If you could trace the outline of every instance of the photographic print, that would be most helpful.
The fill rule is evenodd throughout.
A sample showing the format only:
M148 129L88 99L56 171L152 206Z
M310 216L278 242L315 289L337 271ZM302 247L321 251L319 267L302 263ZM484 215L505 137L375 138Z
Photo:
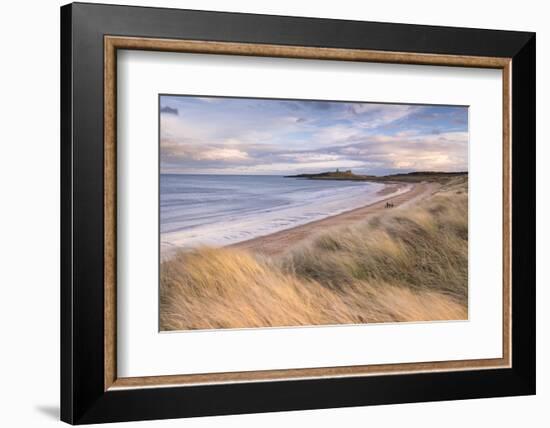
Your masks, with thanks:
M456 320L468 319L468 106L462 106L172 95L159 95L160 193L160 331L208 329L255 328Z

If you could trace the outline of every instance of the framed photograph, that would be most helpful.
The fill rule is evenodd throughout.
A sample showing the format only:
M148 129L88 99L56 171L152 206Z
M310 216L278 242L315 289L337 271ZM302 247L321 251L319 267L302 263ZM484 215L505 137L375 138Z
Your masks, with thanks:
M535 394L535 37L534 33L75 3L61 8L61 248L61 418L74 424Z

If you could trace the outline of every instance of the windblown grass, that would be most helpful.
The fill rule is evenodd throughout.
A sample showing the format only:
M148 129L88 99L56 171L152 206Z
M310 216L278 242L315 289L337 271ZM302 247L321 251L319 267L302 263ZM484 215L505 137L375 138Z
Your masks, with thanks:
M440 191L414 208L396 208L370 220L349 227L330 229L276 259L263 258L241 250L225 248L204 248L189 252L181 252L161 265L161 330L289 326L461 319L467 318L467 223L467 182L460 178L443 187Z

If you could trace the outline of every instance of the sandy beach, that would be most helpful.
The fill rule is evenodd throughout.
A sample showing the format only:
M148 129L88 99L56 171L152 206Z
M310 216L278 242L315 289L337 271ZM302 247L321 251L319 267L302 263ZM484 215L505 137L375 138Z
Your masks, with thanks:
M413 186L409 183L388 182L384 183L295 179L282 177L257 177L239 176L235 177L163 176L162 184L165 195L161 202L161 250L162 260L167 260L176 251L204 247L227 247L294 228L354 210L408 192Z
M400 322L468 319L468 197L467 176L442 183L424 181L404 184L389 181L379 190L377 201L329 216L251 239L223 246L204 246L191 251L178 251L171 259L161 263L161 330L213 329ZM371 216L382 216L382 221L376 223L367 221ZM388 202L394 206L386 208ZM355 224L361 227L347 227Z
M277 255L282 253L297 243L304 240L321 231L334 227L352 224L356 222L361 221L368 217L385 211L389 209L393 210L403 208L411 205L422 199L423 199L434 193L440 186L440 184L423 182L423 183L412 184L410 190L395 196L391 196L395 191L395 186L400 186L403 184L390 185L383 189L382 192L391 192L389 197L371 204L336 215L268 235L237 243L230 246L229 247L249 250L253 252L269 256ZM385 208L386 202L390 202L395 206L392 208Z

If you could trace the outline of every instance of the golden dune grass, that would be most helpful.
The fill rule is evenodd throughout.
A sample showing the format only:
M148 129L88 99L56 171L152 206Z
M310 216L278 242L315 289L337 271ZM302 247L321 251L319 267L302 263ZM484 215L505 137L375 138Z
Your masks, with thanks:
M467 319L467 183L458 179L414 208L391 210L370 220L351 226L328 230L276 259L265 258L234 248L204 248L189 252L181 252L161 266L161 299L160 318L162 330L265 327L462 319Z

